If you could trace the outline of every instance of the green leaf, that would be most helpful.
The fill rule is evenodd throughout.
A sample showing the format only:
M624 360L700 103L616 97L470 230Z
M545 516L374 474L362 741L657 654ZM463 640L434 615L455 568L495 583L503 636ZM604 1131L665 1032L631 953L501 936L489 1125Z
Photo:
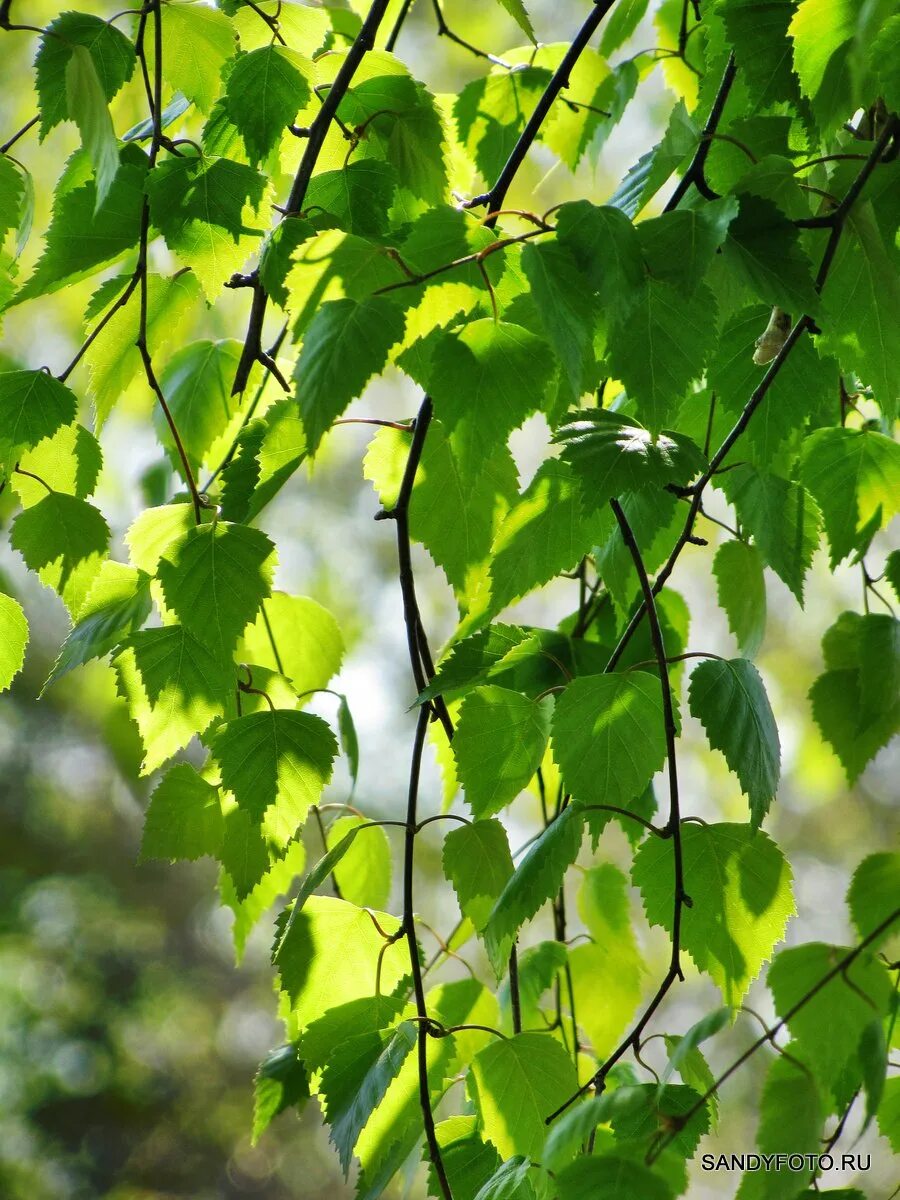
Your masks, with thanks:
M466 478L475 479L483 462L485 445L502 444L530 413L541 408L553 368L543 340L518 325L484 318L470 323L459 332L443 334L434 350L429 368L421 382L433 399L435 410L447 431Z
M51 22L42 36L35 61L36 81L41 119L40 133L42 140L55 125L75 114L71 111L66 84L67 70L77 48L83 48L89 53L104 99L109 102L134 73L136 59L132 42L113 24L91 14L79 12L65 12Z
M44 690L76 667L107 654L126 638L140 629L149 615L151 607L150 577L143 572L107 559L100 567L77 614L77 622L69 632L44 686Z
M772 104L782 101L795 101L798 97L797 81L792 70L791 46L788 37L788 28L795 9L794 0L727 0L721 7L729 46L734 47L736 62L749 92L753 112L764 111Z
M135 633L114 658L120 693L127 702L130 714L137 725L145 751L141 774L149 774L186 746L193 737L202 733L232 705L235 685L234 675L185 629L175 625Z
M739 467L725 477L729 482L723 485L742 522L753 536L755 543L768 565L776 572L802 605L804 594L804 580L819 542L820 512L813 498L803 486L775 475L756 471L747 467Z
M219 857L225 828L217 789L206 781L188 764L183 763L170 768L153 792L146 815L140 854L141 859L195 860L207 855Z
M750 804L752 829L760 826L776 793L780 776L780 745L777 727L763 682L756 668L745 658L730 660L710 659L697 666L691 676L689 695L691 712L702 724L712 747L722 752L731 771L735 773Z
M583 815L577 806L570 805L536 839L504 887L491 912L483 932L486 948L497 976L502 973L512 942L521 926L532 918L544 904L557 895L567 871L578 855L583 833Z
M96 416L95 428L98 433L114 407L143 366L137 344L140 323L141 299L139 289L111 317L84 355L89 371L89 393L94 401ZM176 338L182 325L199 296L199 286L192 272L170 277L148 274L146 332L148 349L154 362L159 363L172 340ZM108 312L108 304L118 298L129 284L129 278L121 276L102 285L93 298L86 319L86 334L91 335ZM103 312L95 311L100 300Z
M259 615L245 631L237 651L239 659L275 670L289 678L298 694L309 693L326 687L333 676L339 671L344 653L344 645L339 627L333 615L316 601L304 596L292 596L276 591L261 604Z
M561 246L569 250L595 291L602 292L604 309L611 317L624 318L633 310L644 286L645 271L638 234L630 219L619 209L611 206L597 207L584 200L562 204L557 215L557 238Z
M817 1154L821 1151L821 1133L827 1109L815 1078L791 1057L795 1049L792 1043L783 1055L778 1055L770 1065L759 1106L760 1119L756 1142L758 1150L766 1155ZM776 1161L772 1169L757 1173L745 1172L737 1194L740 1200L796 1200L798 1175Z
M505 518L494 540L490 570L490 592L483 590L473 606L473 616L488 618L496 614L508 604L548 581L562 571L573 569L601 538L604 526L611 524L612 516L584 515L580 498L580 488L568 464L550 458L541 465L527 488Z
M713 565L713 571L716 577L718 602L726 615L729 627L743 653L750 658L755 656L763 640L766 626L766 593L762 561L757 547L738 540L722 542L717 551Z
M360 906L382 909L388 904L391 888L391 857L390 846L384 828L370 825L362 818L353 815L340 818L329 827L327 838L328 846L332 847L343 841L351 830L364 828L362 837L350 841L333 867L334 879L344 899Z
M601 53L608 56L618 49L634 33L644 16L648 7L648 0L623 0L623 2L615 6L606 22L600 44Z
M221 902L231 909L234 916L232 930L236 962L241 963L249 936L258 922L277 900L285 897L292 889L295 878L302 874L305 861L305 851L301 841L292 842L283 857L271 860L258 830L252 827L246 815L238 809L230 797L225 797L223 803L226 815L225 830L220 859L225 864L218 880ZM242 835L246 853L242 864L238 852L238 845ZM235 878L229 872L229 868L236 868Z
M518 479L515 464L506 446L498 447L483 457L481 471L474 481L463 477L458 458L441 422L432 420L410 499L410 537L424 545L433 559L442 567L463 608L468 607L470 594L480 580L498 526L517 497ZM410 435L388 429L380 430L370 444L364 463L364 476L373 481L384 509L390 509L395 504L409 448Z
M646 426L656 432L669 422L692 380L702 375L716 339L716 300L707 285L701 285L689 296L670 283L648 277L627 319L617 322L610 332L608 358L611 371L625 386Z
M225 94L225 107L229 117L242 136L251 163L256 166L279 142L301 108L305 107L310 97L310 88L303 71L305 60L287 47L274 44L238 56L229 74Z
M897 65L898 53L900 46L900 14L895 14L883 22L871 45L870 55L872 64L881 84L880 92L889 111L897 111L900 107L900 70Z
M659 678L646 672L631 671L623 674L593 675L573 680L557 700L552 727L553 753L573 796L586 804L599 803L626 807L643 792L652 777L664 763L666 750Z
M201 158L185 156L165 160L154 167L146 181L152 221L182 265L193 270L208 301L212 302L219 296L230 276L240 268L258 242L262 230L249 226L264 194L266 178L248 165L212 155Z
M417 1039L417 1027L412 1021L404 1021L394 1030L381 1033L363 1034L348 1040L336 1047L323 1071L320 1084L326 1122L331 1126L330 1139L337 1148L345 1177L349 1171L353 1150L363 1129L383 1099L391 1082L395 1079Z
M55 491L85 499L94 492L103 464L102 453L98 440L83 426L76 423L60 427L52 436L42 440L35 448L21 452L18 461L19 471L12 475L11 486L24 507L30 507L39 502L47 493L47 488L40 483L39 479ZM31 476L22 473L31 471Z
M637 231L646 268L652 276L683 288L686 293L693 292L703 279L726 238L730 226L738 211L738 202L733 196L706 203L699 211L677 210L640 222Z
M763 832L741 824L713 824L700 826L691 823L681 825L685 887L693 902L682 910L681 948L690 955L698 969L709 974L717 984L727 1005L737 1006L782 935L794 910L790 869L778 847ZM670 842L650 837L639 848L634 858L633 881L640 889L649 922L672 932L672 904L673 856Z
M882 1017L888 1012L893 988L887 970L874 956L864 953L822 987L818 987L821 981L849 952L850 948L811 942L779 952L769 970L767 980L778 1014L783 1018L814 989L819 988L786 1022L793 1039L791 1052L807 1065L824 1089L831 1092L839 1109L849 1101L862 1077L858 1056L859 1041L867 1025L876 1017Z
M16 600L0 591L0 693L9 687L23 665L25 652L29 637L28 623L23 610Z
M185 628L222 660L230 659L242 633L259 611L265 597L269 595L274 564L274 545L264 533L250 527L220 521L195 527L182 539L165 549L157 567L157 574L167 606Z
M579 1025L588 1036L593 1054L599 1061L612 1052L634 1016L641 998L645 966L635 939L626 878L613 864L603 863L586 871L578 895L578 910L591 936L591 941L573 946L568 953L574 996L574 1009Z
M346 758L352 786L354 789L358 780L359 768L359 749L358 736L350 707L346 696L340 695L337 717L338 723L338 730L342 751Z
M488 681L493 675L506 669L504 662L511 653L530 639L531 635L528 631L515 626L496 623L454 644L439 664L434 678L417 699L420 703L441 694L447 702L458 698L473 687Z
M390 225L388 213L396 190L397 179L395 170L387 163L374 158L353 162L339 170L325 171L314 176L306 192L305 205L305 217L318 229L338 228L363 237L377 238L386 234Z
M223 514L230 519L251 521L274 497L294 473L306 456L306 439L304 429L294 400L286 399L268 409L263 419L251 421L236 440L237 455L223 472Z
M215 731L210 740L211 754L220 768L223 787L232 793L238 804L253 820L262 824L264 834L271 843L282 849L287 846L306 817L310 806L318 802L323 788L330 778L338 746L329 727L320 717L288 710L267 710L232 720Z
M289 292L286 285L288 277L297 260L293 256L297 249L316 235L315 229L309 221L295 216L285 216L266 238L261 252L259 264L260 280L269 296L285 309L289 306Z
M409 970L408 950L403 940L392 943L381 953L386 943L367 911L341 900L328 897L312 897L290 925L290 929L278 944L275 959L279 973L281 989L290 1000L293 1017L301 1029L330 1009L374 994L379 963L382 994L389 995ZM387 936L397 933L400 922L388 913L375 912L375 917Z
M4 155L0 157L0 244L1 246L8 232L16 228L19 223L21 210L24 204L26 188L26 174L23 168L18 167L11 158Z
M664 136L658 144L642 156L629 171L609 201L610 205L620 209L630 217L636 216L672 175L695 151L699 142L700 130L687 112L684 102L681 98L672 110Z
M482 931L493 907L514 871L506 831L498 820L481 820L452 829L445 838L442 858L444 874L453 886L462 914L470 919L476 930Z
M900 626L895 619L885 614L845 614L824 634L823 647L828 670L815 681L809 693L815 721L840 760L851 783L859 776L867 764L900 727L900 699L897 692L900 674Z
M889 438L871 429L830 428L817 430L803 442L802 480L820 507L831 550L832 569L853 550L864 551L878 528L888 523L900 506L900 447Z
M125 535L125 541L129 549L132 565L154 577L161 557L185 538L195 527L193 508L188 502L154 507L145 509L131 525Z
M542 328L561 363L571 402L577 402L590 382L593 371L593 336L599 320L599 308L590 293L583 289L577 264L571 252L557 241L540 244L525 244L521 259L522 268L530 285L530 294L537 308Z
M77 398L67 387L45 371L16 370L0 373L0 468L7 475L22 451L38 444L75 420L77 409Z
M561 1044L548 1034L528 1032L491 1043L478 1052L472 1062L470 1078L476 1090L476 1103L485 1135L504 1159L517 1154L539 1161L546 1131L545 1118L572 1096L578 1086L572 1060Z
M883 1137L885 1137L895 1152L900 1154L900 1077L892 1077L886 1081L885 1086L884 1097L879 1107L878 1118L878 1127Z
M404 317L387 299L373 297L362 302L345 299L330 301L322 306L306 331L302 350L294 374L309 452L315 454L323 436L352 400L361 394L371 377L381 372L386 364L389 350L403 335Z
M90 51L82 45L75 45L66 68L66 91L68 111L78 126L84 148L93 163L97 194L97 207L102 204L109 192L119 167L119 149L103 88Z
M182 347L167 362L160 379L161 387L190 463L195 470L205 461L208 452L218 437L226 431L240 408L241 397L230 394L241 351L241 343L229 338L217 341L201 340ZM160 411L155 417L159 439L169 450L178 468L180 463L167 422Z
M292 1107L301 1108L310 1097L310 1087L306 1069L298 1054L297 1044L288 1044L269 1052L261 1064L254 1079L254 1108L251 1141L254 1146L276 1116Z
M559 1200L632 1200L636 1197L646 1200L673 1200L674 1194L666 1181L646 1167L629 1159L604 1154L601 1158L593 1156L580 1158L560 1172L557 1181Z
M685 1035L677 1037L666 1036L666 1045L671 1055L662 1076L658 1091L661 1093L667 1081L676 1070L683 1078L692 1065L699 1062L708 1073L709 1068L702 1056L696 1057L697 1047L727 1026L732 1012L729 1008L723 1007L708 1014L692 1026ZM708 1085L704 1084L701 1090L705 1093ZM708 1082L712 1083L711 1073Z
M552 700L548 697L538 702L504 688L487 685L476 689L466 697L460 710L453 746L460 780L465 790L467 800L476 818L489 817L509 804L527 785L542 762L549 734Z
M627 491L636 491L651 487L665 487L670 483L685 485L706 466L704 457L694 442L683 434L668 432L654 435L632 419L604 409L582 409L557 431L554 440L563 444L562 456L580 478L586 508L599 508L608 503L609 499Z
M168 2L162 10L164 50L162 64L162 75L173 90L183 92L203 113L208 113L221 89L221 73L225 62L235 54L236 36L231 23L223 13L208 5L188 2Z
M712 1071L706 1059L700 1050L694 1047L688 1050L679 1057L677 1069L684 1083L694 1088L698 1095L704 1095L714 1086L715 1080ZM706 1102L711 1128L715 1131L718 1118L718 1097L714 1091ZM665 1046L670 1056L670 1063L678 1053L680 1044L684 1039L678 1036L664 1035Z
M744 282L759 299L798 317L803 314L815 314L819 309L819 299L814 288L811 264L800 244L798 234L793 224L772 201L752 195L742 195L739 213L730 226L723 250L724 259L737 278Z
M883 852L870 855L862 861L854 872L847 898L853 922L861 938L866 938L900 906L900 853ZM870 945L878 945L882 939L897 933L896 922Z
M16 294L9 307L28 299L52 293L113 262L138 244L143 204L146 157L133 146L122 150L118 172L103 203L98 206L96 184L88 172L88 159L81 153L72 158L54 196L53 214L47 231L45 248L30 277Z
M536 44L535 33L529 16L522 0L497 0L509 14L532 43Z
M58 592L71 613L78 614L109 543L109 529L101 513L86 501L58 492L51 492L35 505L19 513L11 526L10 545L21 553L27 566L38 573L42 583Z

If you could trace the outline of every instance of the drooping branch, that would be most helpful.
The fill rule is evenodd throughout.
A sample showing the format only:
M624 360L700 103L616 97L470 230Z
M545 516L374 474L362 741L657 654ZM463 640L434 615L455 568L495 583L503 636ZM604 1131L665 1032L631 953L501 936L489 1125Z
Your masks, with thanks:
M302 208L306 193L328 133L355 74L366 53L374 47L376 35L390 0L374 0L359 32L347 53L333 82L325 95L323 103L308 130L305 148L286 203L282 210L282 219L298 215ZM256 270L252 275L253 298L247 332L232 388L232 394L239 394L245 390L254 361L270 367L262 348L262 332L269 296Z
M665 1148L741 1066L766 1044L771 1043L776 1034L789 1025L791 1019L816 997L828 983L841 974L874 942L878 939L900 919L900 906L891 913L797 1000L777 1022L769 1028L755 1041L723 1072L697 1101L684 1113L670 1119L670 1127L654 1146L651 1152L651 1161L656 1159Z

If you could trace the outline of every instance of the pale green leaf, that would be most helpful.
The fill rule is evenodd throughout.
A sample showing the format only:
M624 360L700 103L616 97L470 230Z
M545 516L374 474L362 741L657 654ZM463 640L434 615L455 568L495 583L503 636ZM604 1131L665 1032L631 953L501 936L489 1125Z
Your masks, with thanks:
M390 897L392 868L390 847L385 830L358 816L350 815L338 819L328 828L327 841L329 849L344 840L350 831L362 829L362 836L351 840L333 867L333 877L342 897L349 902L362 906L379 909L385 908Z
M459 778L465 790L467 800L476 818L489 817L510 803L527 785L542 762L549 734L552 700L548 697L538 702L504 688L487 685L476 689L466 697L460 709L453 747Z
M285 896L291 891L295 878L302 873L305 862L305 853L302 841L293 841L283 857L271 862L263 849L265 860L262 864L262 875L250 870L243 880L234 881L226 869L221 872L219 887L221 901L231 909L234 915L232 935L234 941L236 962L241 963L249 936L259 921L278 899ZM220 859L234 865L233 846L236 831L226 823L226 834ZM234 808L230 814L246 821L246 815ZM257 845L261 847L261 839L256 831ZM249 846L252 834L246 839Z
M847 898L853 922L861 938L867 938L885 921L900 908L900 853L883 852L870 855L862 861L853 874ZM896 935L900 926L900 914L893 923L870 944L877 945L883 939Z
M291 595L277 591L262 602L258 616L244 632L236 653L240 660L275 669L289 679L300 696L326 687L333 676L340 670L345 646L335 617L320 604L308 597Z
M118 143L107 105L103 87L91 53L85 46L75 45L66 68L66 93L68 112L79 128L84 148L93 163L97 194L96 205L100 206L108 195L119 166Z
M637 1161L605 1154L601 1157L583 1157L566 1167L560 1174L557 1181L559 1200L634 1200L639 1197L643 1200L673 1200L674 1194L665 1180Z
M472 1063L470 1077L476 1089L476 1102L485 1135L505 1160L516 1153L539 1162L546 1130L545 1119L576 1091L577 1081L571 1058L560 1043L547 1033L528 1032L503 1040L496 1040L478 1052Z
M804 595L804 580L819 542L820 513L815 501L803 486L774 474L758 472L748 467L740 467L723 477L729 482L722 484L742 523L753 536L754 542L768 565L774 570L802 604Z
M766 626L766 593L762 561L756 546L737 540L722 542L717 551L712 567L716 578L718 600L727 617L729 628L737 640L739 647L747 657L754 657L762 642Z
M462 913L470 919L477 931L483 929L494 905L514 871L506 831L498 820L481 820L452 829L445 838L442 858L444 874L452 884Z
M0 592L0 693L8 688L22 667L29 636L28 622L20 605L12 597Z
M232 385L241 353L241 343L230 338L216 341L201 340L182 347L168 360L160 378L160 384L189 461L195 470L205 461L208 452L218 437L226 431L240 408L241 396L232 396ZM159 440L168 448L177 468L182 469L168 424L158 409L155 418Z
M89 54L105 101L110 101L133 74L136 60L133 44L116 25L97 16L82 12L68 11L51 21L42 37L35 61L37 90L41 114L41 138L45 137L56 124L76 114L71 112L66 85L67 69L77 48L84 48Z
M660 683L656 676L643 671L631 671L623 674L593 675L573 680L557 700L552 727L553 754L574 797L585 804L607 804L626 807L643 792L653 775L662 767L666 752Z
M763 832L741 824L681 825L685 888L693 904L682 909L681 946L693 960L698 969L712 976L728 1005L737 1006L785 930L787 921L794 911L790 869L778 847ZM640 888L648 920L672 933L673 856L671 842L649 837L636 851L632 880Z
M173 90L182 92L204 113L208 113L221 89L221 72L225 63L236 51L236 37L230 20L221 12L205 3L168 2L162 10L164 50L162 64L162 75Z
M60 427L54 434L40 442L35 448L22 452L18 461L20 471L13 474L10 484L24 507L30 507L40 501L48 492L40 480L57 492L62 492L84 500L94 492L102 466L102 453L98 440L83 426L77 423ZM22 474L27 470L31 475Z

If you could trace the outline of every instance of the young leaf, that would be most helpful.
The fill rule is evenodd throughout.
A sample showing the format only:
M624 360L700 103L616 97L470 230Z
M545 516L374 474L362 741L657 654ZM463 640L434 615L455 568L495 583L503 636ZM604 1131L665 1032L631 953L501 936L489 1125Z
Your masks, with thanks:
M27 566L38 573L42 583L58 592L73 616L78 614L108 546L109 529L101 513L86 501L58 492L50 492L38 503L19 513L12 524L10 545L21 553Z
M417 1040L417 1027L412 1021L404 1021L395 1030L355 1036L338 1046L323 1070L320 1084L326 1122L331 1126L330 1137L337 1149L345 1177L348 1172L353 1151L362 1130L375 1111Z
M407 946L400 940L385 947L384 938L375 926L368 912L344 901L328 897L311 897L276 946L275 961L279 972L281 989L290 1000L293 1017L301 1029L330 1009L375 994L379 961L382 994L389 995L410 969ZM388 913L375 912L378 923L388 937L398 931L399 921Z
M157 164L146 180L152 221L182 265L193 270L208 301L216 300L231 274L240 269L262 232L250 225L262 199L266 181L262 174L245 164L214 156L196 157L185 156L165 160ZM167 5L168 12L177 6Z
M652 487L664 487L670 483L685 485L704 468L705 460L697 445L682 433L668 432L654 435L633 420L605 409L582 409L556 432L554 440L563 444L562 456L580 478L585 507L596 509L606 505L611 497Z
M77 614L77 621L68 634L44 686L45 689L76 667L107 654L126 638L140 629L149 615L151 607L150 578L147 574L111 560L106 560L100 567Z
M96 205L100 206L107 197L119 167L119 153L118 144L101 82L90 51L83 46L75 45L66 69L66 94L69 113L78 126L84 148L93 163L97 194Z
M70 11L63 13L51 22L42 36L35 62L37 88L41 119L41 135L42 139L60 122L76 114L71 111L66 84L67 70L77 48L83 48L90 56L104 101L110 101L133 74L136 60L132 42L113 24L88 13Z
M302 352L293 373L310 455L315 453L324 435L353 399L360 395L371 377L384 369L390 348L403 337L404 317L386 298L374 297L362 302L345 299L328 302L321 307L306 332Z
M344 653L344 643L336 620L329 611L312 599L276 591L262 602L259 613L254 622L245 630L237 651L239 659L276 670L290 679L299 696L324 688L340 668Z
M625 807L643 792L652 777L664 762L666 753L660 684L657 676L645 672L631 671L623 674L593 675L573 680L557 700L552 726L553 753L573 796L586 804L608 804Z
M38 444L75 420L77 409L77 398L69 389L45 371L16 370L0 372L0 470L7 474L22 451Z
M623 382L645 425L655 433L668 424L691 381L702 374L716 339L716 303L714 295L706 285L700 285L690 297L668 282L648 278L636 298L630 315L613 326L609 339L608 359L611 372Z
M354 815L338 818L328 829L327 842L330 848L345 840L350 831L366 826L362 831L362 836L349 842L333 866L333 876L343 898L351 903L380 910L387 906L391 889L391 855L390 846L384 828L369 825L364 819Z
M505 669L504 663L514 650L528 641L532 635L528 631L515 626L496 623L452 645L446 657L439 664L434 678L417 699L420 703L441 694L447 702L457 699L471 688L488 681L491 677Z
M692 674L689 691L691 713L702 723L712 747L722 752L730 769L736 774L750 802L752 829L759 827L776 793L780 775L780 745L777 727L761 677L751 662L739 658L731 660L710 659L697 666Z
M576 805L570 805L538 837L507 882L493 907L483 932L485 946L498 977L502 972L510 946L520 927L534 916L544 904L557 895L567 870L577 857L581 845L584 817Z
M244 141L251 164L256 165L277 145L299 111L309 101L310 89L302 68L307 65L303 58L286 47L274 43L238 56L228 76L225 94L225 107L231 121L238 129Z
M19 470L12 475L11 486L24 507L30 507L42 500L47 493L46 485L56 491L84 499L94 493L103 463L100 445L96 438L82 425L75 423L60 427L53 435L44 439L33 449L24 451L19 455L18 464Z
M235 676L185 629L177 625L137 632L123 646L112 662L117 672L119 691L128 704L130 714L137 725L145 751L141 774L149 774L188 744L192 737L203 733L216 718L222 718L233 703Z
M861 938L866 938L900 906L900 853L884 852L870 855L861 862L854 873L847 896L848 905L854 924ZM880 940L894 935L900 923L899 917L872 945L877 945Z
M561 1044L547 1033L527 1032L506 1039L494 1041L478 1052L472 1062L470 1078L475 1088L476 1104L486 1136L504 1159L517 1154L539 1161L546 1131L545 1118L571 1096L578 1086L572 1061Z
M446 878L452 883L462 913L471 920L476 930L483 930L494 905L514 871L506 831L498 820L481 820L452 829L445 838L443 849L443 867Z
M779 848L763 832L741 824L714 824L699 826L692 823L681 825L685 885L693 905L682 910L681 946L700 970L712 975L727 1005L736 1006L783 934L794 907L791 886L791 871ZM671 932L673 863L671 842L649 837L639 848L635 856L632 879L641 892L648 921Z
M160 384L189 461L195 469L203 463L209 450L220 435L225 432L240 407L241 396L231 396L232 386L242 345L231 338L217 341L201 340L182 347L168 361L161 375ZM176 465L180 465L168 425L160 411L155 417L160 441L169 448Z
M460 780L465 790L468 802L476 818L489 817L509 804L529 782L542 762L549 734L552 700L548 697L538 702L504 688L488 685L477 688L466 697L461 707L453 746Z
M609 1154L598 1157L583 1156L560 1171L557 1181L559 1200L628 1200L640 1196L642 1200L674 1200L674 1193L666 1181L639 1162Z
M886 1015L891 1002L892 984L885 966L871 954L863 954L816 992L787 1022L793 1040L791 1052L807 1065L826 1092L831 1092L839 1109L848 1102L861 1078L858 1050L859 1041L867 1025L875 1018ZM849 948L811 942L779 952L769 970L767 980L778 1014L783 1017L824 978L848 952Z
M263 859L260 874L251 871L236 882L223 866L219 881L219 891L222 904L230 908L234 916L232 931L237 965L242 960L250 934L259 921L278 899L286 897L292 889L295 879L302 874L305 861L305 851L301 841L292 842L283 857L271 862L258 831L254 830L244 839L249 847L254 834ZM226 832L219 861L234 863L233 853L236 830L226 820ZM236 815L241 821L248 820L235 805L227 812L231 821ZM226 797L224 808L229 805Z
M330 778L337 745L331 730L321 718L305 713L281 710L267 710L234 719L215 731L210 741L211 752L221 771L222 784L235 797L239 806L254 820L261 823L266 837L280 848L286 847L305 819L310 806L318 802L323 788Z
M318 229L338 228L362 237L375 238L383 237L389 229L389 212L397 186L396 172L388 163L374 158L350 163L342 169L321 172L312 178L306 194L305 209L308 220Z
M729 628L734 635L742 652L749 658L753 658L762 642L766 625L766 591L761 557L755 546L738 540L723 542L717 550L712 569L716 577L718 601L727 616Z
M217 857L221 850L224 828L221 806L217 789L207 782L189 764L183 763L170 768L153 792L146 815L140 854L141 859L195 860L207 855Z
M192 100L200 111L208 113L221 89L221 73L225 62L235 54L236 38L230 21L223 13L208 5L177 1L166 4L162 11L164 52L161 67L164 78L170 86Z
M900 447L888 437L871 429L855 430L835 427L816 431L803 442L802 480L820 507L831 551L832 568L854 550L865 551L871 538L880 526L887 524L900 506Z
M164 552L158 564L157 573L167 607L186 629L223 661L230 658L242 633L258 612L265 597L269 595L274 564L274 546L265 534L248 526L218 522L198 526Z
M161 558L184 539L195 527L193 509L189 503L156 506L145 509L131 525L125 535L125 541L129 549L131 564L149 575L155 576Z
M306 1068L299 1056L297 1044L288 1044L271 1051L261 1063L254 1079L254 1107L251 1143L255 1145L276 1116L292 1107L301 1108L310 1097L310 1087Z
M484 460L484 445L502 444L530 413L541 408L553 368L544 341L520 326L485 318L469 323L459 332L442 334L432 356L430 366L421 382L432 397L436 412L448 433L466 479L475 479Z
M145 155L135 147L127 147L121 152L119 169L104 201L98 207L96 182L88 174L86 157L81 154L74 156L56 190L52 218L46 234L45 248L30 277L18 291L8 307L54 292L113 262L138 244L144 196L144 184L147 168Z
M22 667L29 636L28 623L23 610L16 600L0 591L0 693L8 688Z
M535 33L529 16L522 0L498 0L502 7L506 10L529 40L536 45Z
M742 522L753 535L754 541L767 563L790 589L802 606L804 580L819 542L820 512L814 500L803 486L775 475L756 471L747 467L739 467L727 476L726 492Z

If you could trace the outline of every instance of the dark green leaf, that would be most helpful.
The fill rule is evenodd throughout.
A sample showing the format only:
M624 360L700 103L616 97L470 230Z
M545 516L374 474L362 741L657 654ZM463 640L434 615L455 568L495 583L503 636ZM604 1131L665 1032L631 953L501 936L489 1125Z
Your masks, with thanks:
M147 810L140 855L141 859L195 860L207 855L217 857L221 850L224 828L222 812L217 789L200 777L189 764L178 764L169 770L154 790Z
M136 60L132 43L115 25L91 14L79 12L64 12L50 23L42 37L35 61L37 91L41 112L41 138L45 137L55 125L71 116L66 85L66 74L76 46L88 50L106 101L110 101L133 74Z
M300 109L307 104L310 94L309 84L303 73L304 60L286 47L274 44L239 55L228 76L225 94L225 107L230 119L240 132L252 165L256 165L278 144Z
M445 839L443 849L443 867L445 875L454 887L462 913L471 920L477 931L483 929L492 909L514 871L506 832L500 822L493 820L481 820L452 829Z
M750 658L754 657L762 642L766 626L766 593L762 561L757 548L741 540L724 541L717 550L713 566L717 582L717 593L720 606L725 611L730 629L744 654Z

